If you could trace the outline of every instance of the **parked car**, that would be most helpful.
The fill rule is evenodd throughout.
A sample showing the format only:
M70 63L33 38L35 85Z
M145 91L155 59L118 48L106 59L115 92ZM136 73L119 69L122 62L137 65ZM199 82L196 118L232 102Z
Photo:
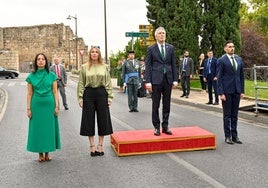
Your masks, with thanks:
M19 76L20 72L19 74L19 71L14 70L10 69L6 69L0 66L0 77L5 77L6 79L11 78L13 79Z

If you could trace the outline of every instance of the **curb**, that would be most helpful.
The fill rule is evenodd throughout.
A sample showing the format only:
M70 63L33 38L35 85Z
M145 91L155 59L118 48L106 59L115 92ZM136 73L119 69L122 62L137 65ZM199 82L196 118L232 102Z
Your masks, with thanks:
M6 110L8 99L8 95L7 91L2 88L0 88L0 122L1 122L3 117Z

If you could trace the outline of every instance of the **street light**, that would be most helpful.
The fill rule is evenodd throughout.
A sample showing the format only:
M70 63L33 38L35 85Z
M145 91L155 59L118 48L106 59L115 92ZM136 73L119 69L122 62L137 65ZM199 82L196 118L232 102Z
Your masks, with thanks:
M104 20L105 34L105 63L107 64L108 63L108 59L106 58L108 58L107 55L108 57L107 52L107 30L106 15L106 0L104 0Z
M70 20L73 19L71 18L75 19L75 42L76 50L75 48L76 58L76 70L78 70L78 42L77 38L78 40L77 29L77 16L75 13L75 16L72 16L70 15L66 18Z

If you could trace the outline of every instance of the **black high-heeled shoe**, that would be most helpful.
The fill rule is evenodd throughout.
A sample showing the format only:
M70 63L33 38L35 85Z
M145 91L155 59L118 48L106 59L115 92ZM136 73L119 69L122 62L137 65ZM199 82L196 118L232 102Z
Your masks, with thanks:
M103 153L102 148L100 151L99 147L102 147L102 145L98 145L98 153L99 156L103 156L104 155L104 151Z
M95 150L94 153L92 150L90 153L91 156L94 157L99 155L99 152ZM96 147L94 145L92 146L89 147L91 148Z
M92 157L99 156L99 152L97 151L93 152L90 152L90 154Z

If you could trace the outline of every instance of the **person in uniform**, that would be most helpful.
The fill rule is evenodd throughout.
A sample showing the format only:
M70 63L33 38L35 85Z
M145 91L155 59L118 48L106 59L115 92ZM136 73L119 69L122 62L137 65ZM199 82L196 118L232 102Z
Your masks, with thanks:
M134 51L129 51L128 54L128 60L124 62L122 69L122 76L124 80L124 86L127 86L128 96L128 100L129 112L138 112L138 108L137 110L138 104L138 90L141 85L140 81L141 73L140 62L137 60L133 58L135 58L135 54Z

